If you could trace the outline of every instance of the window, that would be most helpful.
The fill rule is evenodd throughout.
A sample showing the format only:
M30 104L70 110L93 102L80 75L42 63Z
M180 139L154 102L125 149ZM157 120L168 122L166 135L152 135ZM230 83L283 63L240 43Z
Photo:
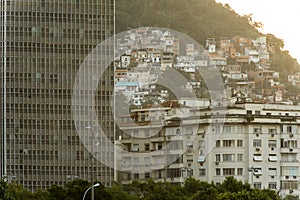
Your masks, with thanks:
M160 150L162 149L162 143L157 143L157 147L159 151Z
M281 139L281 148L297 148L297 140L287 140Z
M268 143L268 147L271 148L276 148L277 144L277 141L275 140L269 140Z
M237 127L236 125L236 133L241 134L242 132L242 126L238 125Z
M139 173L134 173L134 179L139 179Z
M149 138L150 134L149 133L149 129L145 129L145 138Z
M205 176L206 174L206 170L204 169L199 169L199 176Z
M298 172L298 167L294 166L286 166L281 168L282 174L282 176L297 176Z
M253 128L254 135L255 134L260 134L261 132L261 127L257 127Z
M223 175L226 176L235 175L235 168L223 168Z
M261 189L261 182L254 182L253 187L259 189Z
M139 138L139 134L138 130L133 130L133 137L135 138Z
M237 140L237 147L243 147L243 140Z
M281 155L281 161L284 162L298 162L297 159L297 154L283 153Z
M216 147L220 147L220 140L216 140Z
M298 182L296 181L282 181L281 184L281 188L282 190L287 189L298 189Z
M133 158L133 164L135 165L139 165L139 158L137 157L135 158Z
M220 160L220 154L217 154L215 155L216 157L215 161L218 162L220 162L221 158Z
M223 161L226 162L231 162L235 161L235 154L223 154Z
M187 162L193 162L193 156L191 155L187 155Z
M232 129L231 126L224 126L223 128L223 132L226 133L232 133Z
M145 166L149 166L151 164L150 157L146 157L145 156L144 161Z
M243 168L238 168L237 171L237 175L238 175L242 176L243 174Z
M220 168L216 168L216 176L220 176L221 175L221 171Z
M150 144L148 143L146 144L145 145L145 151L149 151L150 149Z
M276 176L277 174L277 169L275 168L269 168L269 176Z
M268 133L271 134L276 134L276 128L269 128Z
M234 147L235 145L235 140L223 140L223 147Z
M150 178L150 174L151 173L147 172L145 174L145 179L149 179Z
M220 129L221 131L220 126L216 126L215 128L215 132L218 133L220 133Z
M181 169L167 169L167 178L181 177Z
M254 141L253 139L253 147L261 147L262 145L262 141L260 140L255 139Z
M243 154L237 154L237 161L242 162L243 160Z
M171 141L167 147L171 150L182 150L183 148L183 141L182 140L178 141L172 140L174 141Z
M270 189L277 189L276 185L278 184L275 182L269 182L268 187Z
M287 133L292 133L292 126L287 126Z
M134 152L139 151L139 144L133 144L133 146L132 151L136 151Z

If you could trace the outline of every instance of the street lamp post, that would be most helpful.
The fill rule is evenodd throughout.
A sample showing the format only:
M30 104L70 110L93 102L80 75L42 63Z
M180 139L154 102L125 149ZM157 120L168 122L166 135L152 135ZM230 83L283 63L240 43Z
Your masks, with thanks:
M93 193L94 186L95 187L96 187L100 186L100 183L95 183L97 184L94 184L86 190L83 196L83 200L84 200L87 193L91 188Z

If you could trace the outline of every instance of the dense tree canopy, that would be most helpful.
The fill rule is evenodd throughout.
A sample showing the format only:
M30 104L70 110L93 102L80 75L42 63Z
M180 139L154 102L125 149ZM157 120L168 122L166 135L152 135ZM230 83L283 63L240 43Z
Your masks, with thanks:
M116 183L112 187L108 188L101 186L95 188L95 199L116 200L155 200L159 199L168 200L235 200L250 200L254 199L267 200L275 200L279 199L276 192L271 190L260 190L251 188L249 184L238 181L232 177L227 177L225 181L220 185L216 185L213 183L202 182L193 178L190 178L186 180L183 186L179 185L175 185L168 182L167 183L155 182L151 179L145 182L139 182L135 181L127 185L120 185ZM0 199L11 200L81 200L87 188L89 188L91 184L89 182L81 180L74 180L63 187L55 185L46 190L38 190L33 193L18 185L12 184L2 181L0 184ZM90 192L88 192L85 199L90 199Z

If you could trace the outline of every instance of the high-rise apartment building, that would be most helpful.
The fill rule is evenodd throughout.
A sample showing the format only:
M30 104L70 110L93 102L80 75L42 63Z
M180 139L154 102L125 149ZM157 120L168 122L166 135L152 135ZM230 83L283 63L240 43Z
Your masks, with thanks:
M217 108L213 109L209 107L189 107L173 102L132 110L131 117L121 116L120 139L117 143L123 150L118 156L118 168L120 172L119 180L125 184L135 180L146 180L151 178L157 181L168 181L174 184L181 184L190 176L203 181L214 182L218 184L225 180L225 176L233 176L239 180L247 182L256 188L263 189L263 188L275 190L284 196L291 194L300 196L299 179L300 174L299 165L299 141L300 137L299 106L268 104L259 104L249 103L232 105L225 110L226 116L221 115ZM129 123L132 118L138 126L133 126ZM209 142L208 137L214 139Z
M103 165L100 161L93 158L83 145L77 133L72 116L71 105L72 91L77 72L82 62L95 46L105 39L114 35L114 0L2 0L0 4L1 18L1 32L0 36L1 46L0 84L1 90L0 107L0 141L1 145L0 162L0 177L23 185L29 189L45 188L53 184L61 185L76 178L88 180L99 180L104 185L109 186L114 179L114 170L110 167ZM113 114L109 105L113 95L113 68L107 68L105 77L99 83L96 109L99 117L100 124L109 138L114 139L114 126L112 122ZM113 151L105 144L101 144L102 152L101 156L110 157L113 163ZM89 124L89 108L84 108L83 117L84 123ZM101 52L105 54L113 51L113 44L108 44ZM81 95L89 95L92 91L81 90Z

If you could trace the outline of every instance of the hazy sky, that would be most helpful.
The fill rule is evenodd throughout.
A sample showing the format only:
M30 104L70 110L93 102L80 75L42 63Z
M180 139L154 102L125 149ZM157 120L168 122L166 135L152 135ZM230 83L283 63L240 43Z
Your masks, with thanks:
M285 49L290 51L290 54L300 62L300 25L298 21L300 18L300 1L298 0L240 0L216 0L216 2L227 3L240 15L253 13L253 21L261 22L264 24L264 28L263 33L272 33L277 37L283 39L285 44Z

